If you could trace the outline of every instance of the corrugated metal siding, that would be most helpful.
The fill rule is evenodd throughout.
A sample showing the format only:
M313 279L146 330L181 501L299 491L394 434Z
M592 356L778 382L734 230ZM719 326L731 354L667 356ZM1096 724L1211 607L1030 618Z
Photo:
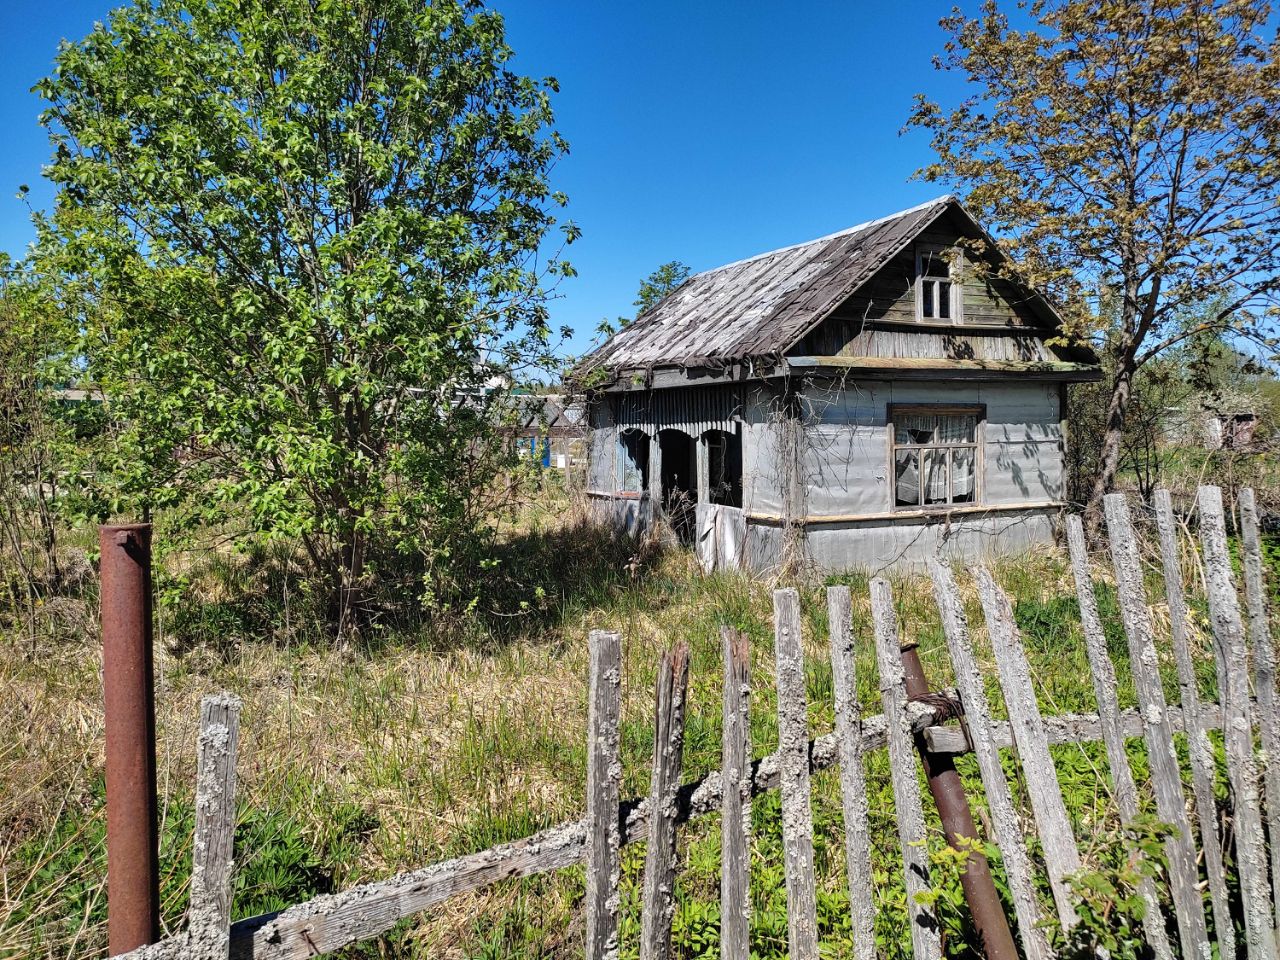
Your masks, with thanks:
M700 387L627 393L620 396L617 418L618 425L623 428L639 428L652 435L661 429L679 429L696 438L710 428L733 432L735 420L741 416L740 388L732 387Z

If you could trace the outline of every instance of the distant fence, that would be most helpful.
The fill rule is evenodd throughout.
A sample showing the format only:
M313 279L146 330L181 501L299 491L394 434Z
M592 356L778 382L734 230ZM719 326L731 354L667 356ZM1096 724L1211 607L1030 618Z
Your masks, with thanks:
M1197 693L1176 523L1167 492L1156 493L1155 510L1181 704L1166 704L1139 553L1127 502L1117 494L1106 499L1107 533L1139 709L1119 710L1115 672L1098 612L1079 518L1068 517L1068 541L1098 714L1042 716L1009 599L983 566L975 574L1008 721L994 721L952 571L939 561L930 570L957 690L911 699L903 657L915 644L900 638L889 582L872 580L870 598L883 713L865 717L858 702L849 588L827 589L836 715L834 731L809 740L798 594L786 589L774 592L779 751L752 760L748 726L749 662L745 636L724 628L723 769L695 783L681 782L689 649L678 643L662 658L658 675L651 791L648 798L620 801L621 640L617 633L591 633L586 816L522 840L301 903L281 912L230 923L238 702L224 695L204 700L198 748L197 816L188 931L126 955L131 958L308 958L380 935L405 917L497 881L587 864L585 952L593 960L619 953L620 848L645 839L640 957L670 957L678 824L722 809L721 955L729 960L748 959L749 798L780 788L790 956L802 960L818 958L810 773L840 765L854 952L859 960L876 956L864 757L887 747L915 958L941 957L940 925L925 896L929 883L917 750L934 773L951 754L973 751L980 771L994 841L1002 854L1022 954L1032 960L1051 957L1042 920L1049 908L1067 930L1078 922L1067 879L1082 863L1049 750L1052 743L1104 742L1114 800L1123 822L1138 814L1138 789L1124 749L1126 738L1144 738L1157 814L1174 828L1165 843L1167 871L1142 885L1145 937L1158 960L1174 956L1157 884L1168 885L1181 957L1210 960L1209 913L1220 960L1237 957L1237 935L1214 804L1215 753L1207 732L1222 730L1234 823L1229 839L1239 877L1239 908L1249 960L1277 957L1275 883L1280 882L1280 717L1277 713L1274 651L1266 609L1257 513L1252 490L1239 492L1245 608L1242 615L1229 554L1220 488L1203 486L1198 493L1201 557L1215 648L1220 703L1202 702ZM1052 905L1035 894L1036 871L998 751L1012 746L1028 796ZM1192 791L1186 796L1173 734L1186 733Z

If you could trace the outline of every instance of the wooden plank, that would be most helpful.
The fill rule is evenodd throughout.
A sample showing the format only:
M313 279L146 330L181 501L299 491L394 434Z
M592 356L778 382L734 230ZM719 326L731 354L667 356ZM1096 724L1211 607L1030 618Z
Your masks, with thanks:
M1280 887L1280 713L1277 708L1276 675L1276 660L1267 607L1256 496L1252 488L1241 488L1237 498L1240 515L1243 566L1249 642L1252 648L1254 690L1263 755L1262 768L1273 892ZM1280 898L1273 897L1273 906L1280 911ZM1277 914L1277 937L1280 941L1280 914Z
M721 957L725 960L749 960L749 927L750 911L749 888L750 846L750 733L748 707L750 659L748 641L745 633L726 627L721 627L724 667L722 746L722 773L723 793L721 831L722 869L721 896Z
M1265 850L1258 787L1258 770L1254 755L1250 698L1246 662L1247 656L1244 632L1226 537L1221 488L1202 485L1197 496L1206 588L1213 631L1224 654L1226 687L1220 692L1228 773L1234 800L1236 859L1239 875L1249 960L1275 960L1277 953L1273 908Z
M663 655L659 668L655 700L654 753L651 778L649 835L643 884L640 960L670 960L676 865L678 794L681 783L689 660L689 647L682 642Z
M793 960L818 960L816 902L813 854L813 833L808 752L807 703L798 593L793 589L774 590L775 650L783 841L788 913L789 955Z
M618 633L592 630L589 640L590 671L589 675L586 846L587 879L586 884L586 955L589 960L616 960L619 952L618 924L619 919L620 841L618 806L621 777L620 743L621 677L621 641Z
M196 819L193 842L193 858L189 915L190 957L208 960L226 960L229 952L232 899L232 877L235 824L236 758L241 701L230 693L206 696L201 703L201 719L197 750Z
M994 838L1001 851L1024 954L1029 960L1048 960L1052 955L1041 922L1042 916L1036 897L1031 863L1004 770L991 732L991 713L980 671L973 650L957 587L950 566L936 559L930 566L935 595L968 728L987 798Z
M1012 732L1042 844L1045 862L1060 922L1066 930L1078 922L1066 877L1080 869L1080 858L1048 745L1044 722L1038 706L1029 667L1008 599L985 567L980 565L976 569L978 587Z
M1104 741L1102 725L1098 714L1064 714L1043 717L1048 743L1052 745L1073 744ZM920 731L930 751L944 753L970 753L970 743L963 730L955 726L929 726L932 720L931 716L919 718L927 725ZM1137 709L1126 709L1119 712L1119 727L1123 739L1143 737L1143 717ZM1006 721L992 720L992 740L998 748L1007 748L1015 745L1010 725ZM1202 705L1202 722L1208 730L1221 730L1221 710L1216 704L1206 703ZM1172 705L1169 709L1170 723L1175 732L1184 732L1184 725L1180 708ZM866 718L865 723L877 730L882 729L882 716ZM822 745L822 737L814 743L815 753ZM864 738L864 750L868 741Z
M1128 759L1121 722L1116 678L1097 604L1088 564L1088 555L1082 521L1078 514L1067 517L1068 542L1086 650L1095 697L1099 712L1099 723L1108 758L1113 794L1122 822L1131 823L1139 814L1138 793ZM1144 931L1157 960L1169 960L1173 956L1158 895L1153 880L1146 878L1140 883L1139 891L1146 905L1143 921ZM1138 723L1132 733L1140 736L1145 728L1138 713Z
M828 618L835 705L835 734L840 746L840 783L842 795L847 873L850 893L851 927L854 960L875 960L874 907L872 884L869 816L862 733L862 707L857 694L856 661L851 619L851 600L848 586L834 586L827 589Z
M1183 957L1212 960L1202 897L1198 888L1197 857L1187 811L1179 764L1167 715L1168 706L1163 691L1140 558L1125 495L1116 493L1104 497L1104 508L1122 620L1128 643L1131 670L1140 709L1146 720L1144 732L1152 784L1158 815L1174 828L1165 843L1168 874Z
M909 923L915 960L936 960L941 957L941 942L938 924L932 908L921 900L930 890L925 828L911 725L908 718L904 668L890 584L882 578L874 578L870 585L874 633L882 699L886 721L887 743L900 844L902 851Z
M1169 491L1159 488L1153 498L1160 543L1165 592L1169 613L1171 640L1179 677L1180 697L1188 743L1194 801L1212 906L1220 960L1236 960L1236 935L1227 886L1215 795L1217 768L1214 751L1202 718L1203 711L1187 631L1189 616L1183 585L1176 526Z

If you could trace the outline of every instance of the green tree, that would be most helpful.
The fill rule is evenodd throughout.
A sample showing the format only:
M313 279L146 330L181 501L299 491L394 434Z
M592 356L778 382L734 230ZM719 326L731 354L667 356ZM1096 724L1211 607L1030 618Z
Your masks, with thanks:
M1024 276L1067 306L1071 334L1091 335L1103 320L1102 302L1115 297L1117 321L1105 344L1110 374L1102 453L1089 498L1094 525L1102 495L1111 488L1122 458L1124 428L1136 372L1147 362L1192 337L1207 333L1223 338L1249 337L1272 345L1277 290L1280 286L1280 65L1269 6L1248 0L1041 0L1022 6L1034 25L1015 30L994 0L987 0L976 19L957 12L941 21L950 38L937 66L962 74L978 91L950 110L920 95L908 125L930 130L938 161L920 172L925 179L955 184L1015 257ZM1179 322L1187 313L1212 302L1219 306L1197 326Z
M636 298L633 304L637 309L637 316L641 315L655 306L687 280L691 272L690 268L679 260L675 260L663 264L656 269L641 282Z
M297 541L326 594L328 616L340 632L358 623L372 584L421 577L429 596L441 599L485 545L487 492L507 461L497 412L519 376L549 360L555 345L545 306L548 281L572 273L555 242L555 209L565 198L550 189L547 176L566 146L551 127L554 83L513 73L501 17L472 0L134 0L77 43L61 46L53 75L38 84L55 153L47 173L59 190L53 214L39 220L42 267L62 283L64 300L79 308L88 364L120 429L112 459L102 462L102 512L132 512L196 503L212 519L249 516L245 536ZM577 234L565 223L563 243Z

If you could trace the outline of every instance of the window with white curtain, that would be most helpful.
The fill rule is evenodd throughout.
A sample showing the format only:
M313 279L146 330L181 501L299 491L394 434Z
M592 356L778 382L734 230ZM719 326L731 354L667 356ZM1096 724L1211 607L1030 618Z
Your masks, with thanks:
M926 406L892 405L889 410L889 428L894 479L893 509L943 509L949 506L972 504L979 502L979 480L981 465L980 429L984 414L982 406Z

